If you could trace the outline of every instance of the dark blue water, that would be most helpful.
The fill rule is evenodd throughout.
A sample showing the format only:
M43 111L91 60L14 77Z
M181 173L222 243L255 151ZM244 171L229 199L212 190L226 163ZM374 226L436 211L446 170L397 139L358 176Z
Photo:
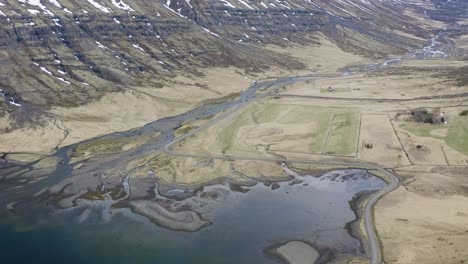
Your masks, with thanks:
M13 223L0 225L0 243L2 263L154 263L278 263L276 259L269 257L264 253L264 249L274 244L298 239L308 241L320 248L334 251L338 255L343 254L360 256L364 255L360 242L345 230L345 224L355 219L355 213L350 209L349 201L359 192L379 189L385 185L383 181L362 171L350 170L315 178L311 176L303 177L304 183L292 186L287 182L281 183L279 189L274 190L260 183L253 187L246 193L233 192L224 184L205 187L204 192L219 193L215 200L198 195L181 202L193 207L214 223L197 232L192 233L171 231L153 224L145 217L133 214L127 209L112 209L108 212L95 203L88 218L83 217L83 212L90 210L83 206L51 215L39 217L34 222L18 219Z

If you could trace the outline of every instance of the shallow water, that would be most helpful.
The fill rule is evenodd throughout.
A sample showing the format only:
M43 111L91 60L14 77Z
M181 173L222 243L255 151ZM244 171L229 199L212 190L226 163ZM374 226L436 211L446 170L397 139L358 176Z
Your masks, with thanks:
M346 223L354 220L356 216L350 208L349 201L359 192L379 189L386 185L383 181L361 170L349 170L329 173L318 178L313 176L297 177L304 182L290 186L292 181L280 183L280 187L274 190L260 182L246 193L234 192L229 189L228 183L208 186L194 196L178 203L189 205L213 223L197 232L192 233L171 231L153 224L145 217L133 214L127 209L102 210L105 206L95 205L90 211L89 207L79 207L63 211L58 214L36 216L40 210L34 210L28 220L35 219L27 224L15 218L15 225L2 224L0 228L0 246L4 263L192 263L279 263L276 259L269 257L264 253L264 249L274 244L298 239L308 241L322 249L327 249L338 254L364 255L360 242L348 234L344 227ZM215 197L203 195L216 193Z

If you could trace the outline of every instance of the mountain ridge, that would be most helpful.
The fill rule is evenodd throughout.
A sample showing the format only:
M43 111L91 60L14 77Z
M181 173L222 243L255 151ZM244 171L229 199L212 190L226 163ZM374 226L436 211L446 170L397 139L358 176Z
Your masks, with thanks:
M105 93L118 91L118 85L162 87L178 74L202 75L198 69L212 67L234 67L252 72L260 72L273 66L290 69L303 69L304 65L292 57L263 49L267 45L286 46L294 44L306 46L317 42L315 38L317 33L322 33L343 50L374 58L382 58L392 54L402 54L421 45L424 39L430 36L431 30L424 25L412 24L410 16L399 11L403 9L421 13L424 8L412 2L383 0L374 2L350 0L342 1L233 1L203 0L199 1L171 0L150 2L144 1L44 0L2 0L0 6L0 20L5 20L0 29L0 45L2 66L0 82L1 89L15 92L19 101L47 108L53 105L66 106L77 106L98 98ZM391 33L398 28L406 34Z

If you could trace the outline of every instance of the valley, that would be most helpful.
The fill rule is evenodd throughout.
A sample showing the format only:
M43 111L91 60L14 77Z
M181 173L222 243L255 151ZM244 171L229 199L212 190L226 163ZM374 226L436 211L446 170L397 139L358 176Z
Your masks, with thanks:
M1 25L0 84L4 101L0 102L0 167L1 232L14 241L29 241L17 233L26 232L39 239L70 235L75 253L64 251L63 259L85 254L84 263L114 263L106 252L119 248L115 255L125 263L136 260L140 263L275 263L463 263L468 261L467 191L468 151L467 12L458 12L468 6L462 1L277 1L134 1L60 1L24 1L2 0L0 18L8 22ZM11 248L10 258L17 256L8 239L0 239L3 248ZM85 245L96 236L106 243ZM59 242L41 250L56 252ZM26 249L38 255L37 245ZM28 263L32 259L26 254L21 261Z

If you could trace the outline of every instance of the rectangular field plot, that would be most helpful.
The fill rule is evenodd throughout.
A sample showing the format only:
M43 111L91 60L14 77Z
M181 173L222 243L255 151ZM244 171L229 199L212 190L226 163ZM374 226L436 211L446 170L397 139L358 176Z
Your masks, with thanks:
M359 153L360 159L371 162L392 166L410 165L410 161L408 160L407 155L400 142L387 115L362 115Z
M200 154L240 156L260 156L277 157L279 153L284 156L287 152L299 153L322 154L329 133L329 149L340 154L352 153L356 145L356 135L359 124L359 113L351 108L321 107L310 105L281 103L282 100L268 99L261 102L254 103L221 120L215 124L194 134L173 147L174 151L180 152ZM334 132L330 133L331 126L335 127ZM332 116L336 116L336 121L332 121Z
M329 137L326 144L324 149L324 153L332 155L354 156L356 152L360 119L360 113L353 112L339 113L339 112L334 115L330 131Z
M401 122L397 127L399 135L411 159L414 164L441 165L464 165L468 164L468 118L454 116L447 125L442 125L424 124L409 122Z

